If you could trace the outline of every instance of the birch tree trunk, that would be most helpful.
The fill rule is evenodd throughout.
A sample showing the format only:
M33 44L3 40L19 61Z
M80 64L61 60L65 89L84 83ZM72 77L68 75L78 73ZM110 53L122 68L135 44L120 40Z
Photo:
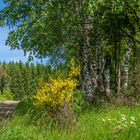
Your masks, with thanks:
M92 52L90 48L90 44L89 35L90 32L89 31L91 27L90 20L88 17L84 16L83 27L83 42L84 40L83 45L83 79L84 89L86 93L87 100L90 102L93 100L93 94L94 94L93 92L94 88L93 81L96 81L94 80L93 80L95 75L92 74L94 74L93 70L94 72L95 68L93 64L91 62L92 58L93 60L92 56Z
M104 59L103 53L103 49L102 51L104 43L102 42L104 42L102 36L101 35L101 31L97 26L96 35L97 36L96 43L96 50L97 54L96 52L97 58L97 78L98 90L97 91L99 96L102 96L104 92L103 76L103 71L104 67L103 60L104 62L103 58Z
M91 49L89 49L89 55L90 67L90 71L92 83L92 88L93 86L92 90L93 88L93 95L97 94L96 93L96 90L98 85L97 80L97 68L95 58L93 56Z
M95 71L95 67L94 63L91 63L93 59L93 55L90 46L90 31L92 28L92 19L84 13L85 11L83 9L84 1L80 0L76 2L76 11L78 15L79 19L81 23L79 30L80 34L82 34L82 42L83 40L82 47L82 72L81 76L82 82L82 89L85 91L86 95L87 101L90 102L93 100L94 90L95 84L96 86L96 81L94 77L96 77Z
M89 69L89 64L88 55L89 39L87 35L85 36L84 37L83 55L83 65L84 63L83 68L83 79L84 89L86 92L87 99L90 103L92 101L93 97L93 92L92 88L93 90L92 84L91 77Z
M126 52L124 64L124 72L123 85L123 93L125 93L125 95L128 91L128 84L129 72L130 58L131 53L131 49L133 45L131 40L129 38L128 45L128 49L127 47Z
M134 43L133 46L133 81L132 82L134 90L134 94L136 97L137 87L138 89L137 84L137 49L135 43L133 42Z
M115 44L115 90L116 96L119 92L120 94L120 85L121 81L120 68L120 43L119 45L116 41Z
M111 58L109 54L107 54L105 58L106 63L105 61L104 75L104 82L105 94L109 99L111 95L110 88L110 68L111 62Z

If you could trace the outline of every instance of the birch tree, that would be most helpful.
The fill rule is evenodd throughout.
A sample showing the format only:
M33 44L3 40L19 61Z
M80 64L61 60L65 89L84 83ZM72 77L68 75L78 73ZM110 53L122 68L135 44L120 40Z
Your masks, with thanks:
M26 55L27 51L31 56L33 55L39 58L47 58L57 60L54 62L69 62L69 59L72 57L76 58L77 62L81 64L82 68L81 73L81 83L86 95L88 101L91 102L95 96L102 97L107 95L108 97L112 95L112 91L118 96L122 88L126 89L128 85L128 77L129 73L128 68L129 50L125 52L122 42L125 39L133 39L134 44L132 49L133 53L133 64L134 68L132 74L133 72L133 85L135 88L136 82L136 61L137 57L136 53L138 41L140 43L138 39L139 33L140 20L139 15L139 1L135 0L130 1L126 0L119 0L115 1L105 0L96 1L90 0L83 0L75 1L71 0L67 1L57 1L59 0L47 1L41 0L35 1L33 0L29 1L25 1L5 0L6 6L0 13L0 19L7 22L5 23L11 27L16 27L10 32L6 43L13 49L22 49ZM121 80L125 78L123 88L121 85ZM135 32L134 36L131 35L130 32ZM125 60L123 63L122 59L125 55Z

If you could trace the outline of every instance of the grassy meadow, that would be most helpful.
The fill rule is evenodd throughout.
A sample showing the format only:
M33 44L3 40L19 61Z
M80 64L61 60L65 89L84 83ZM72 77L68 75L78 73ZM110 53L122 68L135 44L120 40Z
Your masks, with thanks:
M131 107L125 107L127 106L119 107L101 108L97 108L87 109L80 114L74 126L68 129L66 128L62 128L54 122L44 114L44 115L38 113L37 114L38 111L33 108L32 105L27 102L21 102L19 105L15 114L11 120L7 122L1 121L0 138L0 140L139 140L140 138L140 105L138 105Z

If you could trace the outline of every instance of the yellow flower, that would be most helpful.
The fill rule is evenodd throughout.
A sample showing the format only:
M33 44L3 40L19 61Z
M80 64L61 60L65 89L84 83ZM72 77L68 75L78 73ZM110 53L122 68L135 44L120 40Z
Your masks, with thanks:
M40 78L40 84L41 84L38 90L36 95L34 97L35 100L34 105L40 107L48 107L46 108L51 110L50 111L56 110L60 108L66 103L70 103L72 99L73 95L73 93L74 89L78 86L79 82L79 81L74 78L80 74L80 66L77 66L73 58L70 63L71 67L71 68L67 76L67 77L62 78L60 77L54 78L50 77L47 83L42 81Z

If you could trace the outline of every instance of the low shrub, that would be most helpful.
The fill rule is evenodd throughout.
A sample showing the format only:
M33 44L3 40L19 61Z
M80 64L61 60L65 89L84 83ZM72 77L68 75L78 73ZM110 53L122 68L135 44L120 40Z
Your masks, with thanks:
M37 93L34 97L35 101L34 100L34 105L38 107L45 108L45 109L48 113L50 115L55 119L61 124L71 123L71 120L74 120L73 117L75 113L74 109L75 110L80 110L80 106L83 105L83 100L81 103L81 101L83 97L83 93L81 94L82 93L78 90L76 90L76 88L79 84L79 82L77 79L77 77L80 73L80 66L77 66L73 58L70 63L70 69L67 75L62 77L62 76L59 75L58 77L54 78L50 77L48 82L41 82L41 85Z

